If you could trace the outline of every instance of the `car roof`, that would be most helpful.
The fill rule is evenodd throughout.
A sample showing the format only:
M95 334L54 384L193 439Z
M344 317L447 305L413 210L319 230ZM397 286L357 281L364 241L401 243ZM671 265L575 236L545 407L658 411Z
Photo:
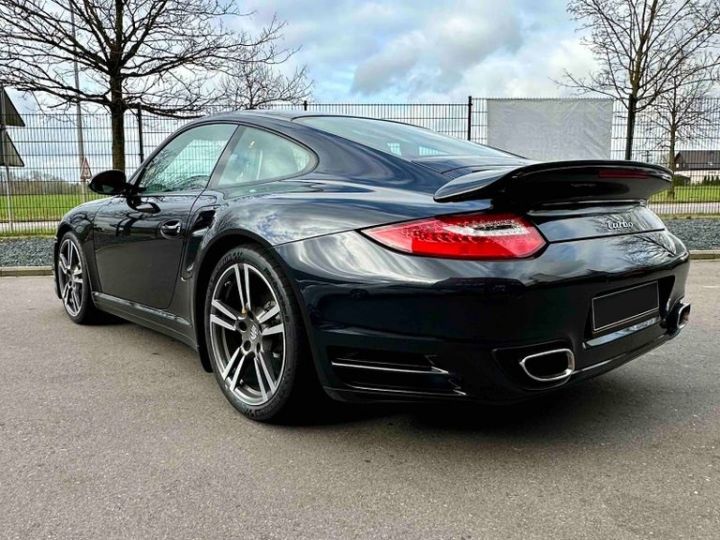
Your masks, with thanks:
M334 117L357 118L408 125L415 127L422 127L402 121L350 114L343 114L319 111L264 109L256 109L252 110L242 110L222 112L197 119L198 121L209 120L249 120L253 119L257 120L262 119L283 120L291 122L299 118L308 117Z
M263 118L284 119L290 121L296 118L306 116L325 116L325 114L305 111L301 110L280 110L264 109L260 110L257 109L253 110L247 110L227 111L206 116L204 119L236 119L238 120L256 118Z
M220 117L220 116L240 119L252 117L266 117L291 119L297 116L302 116L304 111L290 110L275 110L265 109L261 110L256 109L252 110L243 110L229 111L211 115L213 117Z

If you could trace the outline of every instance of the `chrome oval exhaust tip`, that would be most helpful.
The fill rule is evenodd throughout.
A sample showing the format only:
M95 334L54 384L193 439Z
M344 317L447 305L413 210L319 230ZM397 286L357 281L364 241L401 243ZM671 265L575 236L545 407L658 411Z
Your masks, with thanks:
M682 329L688 324L691 308L691 304L684 304L678 311L678 329Z
M545 383L557 383L564 382L569 379L575 370L575 358L573 353L570 349L564 348L551 350L529 355L520 360L519 365L527 376L536 382Z
M680 302L673 311L671 322L671 326L672 330L676 332L681 330L688 325L691 308L691 304Z

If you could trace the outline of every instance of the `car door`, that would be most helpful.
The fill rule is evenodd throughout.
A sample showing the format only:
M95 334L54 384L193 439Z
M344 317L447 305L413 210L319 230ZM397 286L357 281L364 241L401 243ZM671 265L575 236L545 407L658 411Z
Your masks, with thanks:
M115 197L98 211L95 220L94 236L96 265L102 293L163 310L170 305L185 244L191 213L198 196L206 186L221 155L237 126L229 123L199 125L182 131L161 147L136 175L134 195Z

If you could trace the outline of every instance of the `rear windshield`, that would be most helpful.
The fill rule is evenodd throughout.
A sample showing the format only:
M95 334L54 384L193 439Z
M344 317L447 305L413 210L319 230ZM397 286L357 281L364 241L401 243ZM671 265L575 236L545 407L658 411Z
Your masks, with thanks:
M457 139L429 130L414 126L393 122L363 118L331 116L310 116L298 118L296 121L382 151L391 153L411 160L425 157L446 156L509 157L506 153L474 143Z

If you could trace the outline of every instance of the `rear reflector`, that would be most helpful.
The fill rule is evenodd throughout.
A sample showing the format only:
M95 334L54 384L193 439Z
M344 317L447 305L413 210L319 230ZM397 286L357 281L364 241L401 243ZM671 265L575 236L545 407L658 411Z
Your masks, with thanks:
M465 259L507 259L528 257L540 250L545 244L544 239L533 225L522 217L507 213L496 214L472 214L443 216L364 230L363 233L378 242L390 248L407 253L426 256Z
M620 169L608 168L606 169L600 169L598 172L598 178L623 179L645 179L649 177L648 173L642 170L626 169Z

